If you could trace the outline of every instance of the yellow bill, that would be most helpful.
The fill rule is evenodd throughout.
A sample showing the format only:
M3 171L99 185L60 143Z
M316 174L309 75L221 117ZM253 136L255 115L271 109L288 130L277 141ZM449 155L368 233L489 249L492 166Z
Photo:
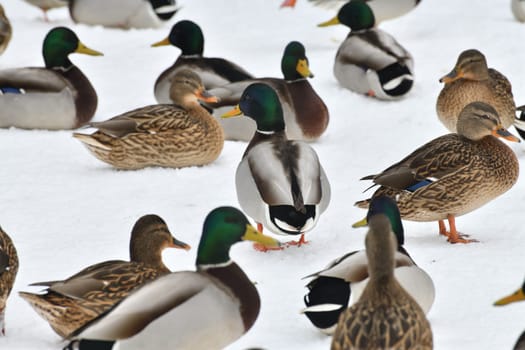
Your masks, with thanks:
M103 53L97 51L89 48L79 41L77 48L75 51L76 53L80 53L95 56L103 56Z
M155 47L171 45L170 40L169 42L169 37L166 37L166 38L162 40L151 45L151 47Z
M330 20L319 24L318 23L318 27L324 27L334 25L340 24L338 17L335 17Z
M221 118L228 118L242 115L243 114L241 110L239 105L236 105L233 109L221 115Z
M265 246L266 247L279 247L281 243L277 240L271 237L265 235L258 231L252 226L248 224L246 226L246 230L242 238L243 240L247 240L259 243Z
M524 301L525 299L525 295L521 288L515 292L501 299L500 299L493 304L496 306L500 306L519 301Z

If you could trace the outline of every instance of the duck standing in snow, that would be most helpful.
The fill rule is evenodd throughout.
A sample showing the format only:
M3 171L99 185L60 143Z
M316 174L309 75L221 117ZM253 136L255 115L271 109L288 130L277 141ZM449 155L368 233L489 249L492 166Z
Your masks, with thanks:
M107 261L92 265L64 280L32 283L31 286L43 286L47 287L44 291L37 293L19 292L20 296L29 303L40 316L47 321L54 331L62 337L69 338L72 333L109 309L140 286L170 272L162 260L162 253L165 248L191 249L189 245L174 238L163 219L156 215L145 215L136 222L132 230L130 242L130 261L114 260Z
M185 69L178 72L174 77L170 92L174 103L153 105L136 109L102 122L93 122L90 126L99 129L92 134L75 133L73 136L82 142L95 157L119 169L135 170L150 166L158 166L178 168L190 166L198 166L208 164L217 159L222 150L224 142L223 130L217 120L213 117L200 105L199 101L212 102L217 100L205 91L199 76L193 72Z
M488 104L481 102L474 102L467 105L458 116L457 132L439 137L423 145L400 161L378 174L367 176L361 179L371 180L380 186L371 197L385 195L395 199L403 219L415 221L439 221L439 234L445 235L451 243L468 243L476 240L463 238L456 229L455 218L475 210L509 190L518 181L519 165L515 152L496 138L503 138L510 141L519 142L519 138L511 134L504 128L496 110ZM359 208L368 208L370 199L355 203ZM448 220L450 230L446 230L444 220Z
M69 0L69 8L71 17L74 22L92 25L100 25L108 27L127 29L134 28L138 29L149 28L156 28L160 27L176 13L178 9L175 4L175 0Z
M315 227L320 216L326 209L330 200L330 186L323 168L314 149L304 142L287 139L281 103L274 89L263 83L254 83L246 88L242 95L239 104L233 109L222 117L231 117L243 114L256 121L257 129L245 152L241 161L237 168L235 180L238 200L242 209L257 222L260 231L265 227L274 233L288 235L301 235L298 245L305 243L304 233L311 230Z
M7 299L9 296L15 281L16 276L18 271L19 263L16 249L13 242L6 232L0 228L0 334L5 336L5 314Z
M174 24L167 38L152 45L154 47L172 45L180 49L181 53L174 63L160 74L155 83L154 90L155 97L158 103L172 103L169 94L169 89L173 76L181 69L190 69L197 73L201 78L206 89L217 87L232 82L255 78L252 75L236 64L222 58L211 58L203 56L204 46L204 37L201 28L194 22L187 20L183 20Z
M50 30L43 41L43 55L46 67L19 68L0 70L0 128L14 127L32 129L48 129L52 130L77 128L89 122L96 111L98 100L96 92L87 77L69 60L68 55L72 53L80 53L89 55L98 56L102 54L87 47L81 43L73 31L65 27L57 27Z
M209 92L220 99L217 103L210 104L212 108L223 107L232 107L238 104L241 96L246 87L255 82L262 82L271 86L277 93L283 109L287 138L295 140L315 141L322 135L328 126L329 118L328 109L306 78L314 77L310 70L304 47L299 41L292 41L286 45L281 62L281 70L285 79L273 78L259 78L230 83L210 90ZM240 120L221 119L221 124L225 132L225 139L249 141L252 137L256 129L256 123L248 117ZM214 115L222 115L219 109Z
M393 100L401 98L412 89L414 77L413 70L413 60L411 54L405 49L389 34L375 27L375 17L371 8L364 1L354 0L343 6L332 20L319 24L320 27L341 24L348 26L351 30L347 37L340 46L336 54L333 72L340 85L354 92L376 97L383 100Z
M382 209L367 217L369 229L366 236L365 243L368 266L369 280L358 301L348 309L344 310L340 317L333 337L331 346L331 350L368 349L386 349L407 350L412 349L431 350L433 346L433 339L431 327L422 309L409 293L402 287L395 276L395 257L398 250L398 243L392 227L390 218Z
M171 350L222 349L239 338L251 328L257 319L260 308L259 294L254 284L243 271L230 257L230 247L238 242L248 240L275 247L279 244L276 240L260 233L251 226L243 213L234 207L220 207L211 211L205 219L198 250L196 263L197 271L182 271L169 274L147 284L129 296L108 312L77 332L75 339L66 349L88 350L93 349L109 349L132 350L144 349Z
M307 285L309 292L304 299L307 307L302 311L318 329L327 334L331 335L334 331L341 313L358 301L369 280L369 270L368 258L365 250L358 250L346 254L333 261L324 269L308 276L313 278ZM434 302L435 290L433 281L424 270L417 266L403 246L404 242L404 231L399 212L395 201L388 197L379 196L373 198L370 204L367 217L353 226L358 227L366 225L374 215L383 214L389 219L392 231L396 237L398 246L394 258L394 276L400 284L420 306L426 315Z
M6 49L11 39L12 35L12 28L8 18L7 17L4 10L3 6L0 3L0 54L2 54Z
M469 49L464 51L460 54L452 71L439 80L445 84L438 97L436 107L437 113L440 120L450 132L456 132L456 127L459 114L467 104L477 101L484 102L494 107L501 120L503 127L507 128L515 123L516 106L513 97L511 84L507 78L495 69L488 68L486 58L480 51L473 49Z

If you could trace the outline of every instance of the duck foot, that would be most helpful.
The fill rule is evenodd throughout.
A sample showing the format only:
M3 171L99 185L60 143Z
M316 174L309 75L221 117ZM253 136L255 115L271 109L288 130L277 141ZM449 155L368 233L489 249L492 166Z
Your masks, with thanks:
M443 220L439 220L438 225L439 223L439 234L447 237L447 241L452 244L457 243L468 243L479 242L478 240L472 239L465 239L465 237L469 237L469 235L459 233L456 228L455 223L455 217L452 215L447 215L447 219L449 223L450 230L448 232L446 229L445 224Z
M297 0L285 0L280 6L281 8L286 7L293 7L291 8L295 7L296 1Z
M264 244L259 243L255 243L254 242L253 247L256 251L263 252L273 251L284 250L285 246L273 247L269 247L264 245Z
M376 96L374 91L372 90L370 90L365 94L370 97L374 97Z
M304 237L304 233L303 233L298 241L290 241L283 244L287 247L292 246L294 246L300 247L304 244L308 244L309 243Z

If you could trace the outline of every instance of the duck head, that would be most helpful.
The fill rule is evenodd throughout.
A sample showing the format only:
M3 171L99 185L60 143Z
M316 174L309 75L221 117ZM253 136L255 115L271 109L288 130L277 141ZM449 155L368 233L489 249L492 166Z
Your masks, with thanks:
M465 79L479 81L488 79L489 75L488 68L485 56L479 51L475 49L471 49L464 51L460 54L453 70L449 73L441 78L440 81L446 84L462 78Z
M170 90L170 97L175 104L182 106L194 105L200 103L198 101L214 103L218 102L218 98L208 93L205 89L199 75L188 69L184 69L179 71L178 71L172 79Z
M373 12L369 5L367 5L364 1L358 0L352 0L341 7L338 12L337 16L328 21L322 23L317 26L324 27L338 24L342 24L348 27L353 31L363 30L373 28L375 24L375 17Z
M195 55L202 56L204 47L204 37L201 28L194 22L187 20L183 20L174 24L167 38L151 45L154 47L172 45L177 47L182 50L181 54L186 56L191 55Z
M74 32L68 28L64 27L55 27L48 32L43 42L43 56L47 68L59 67L67 69L72 66L72 62L68 59L68 55L72 53L78 53L96 56L100 56L104 54L87 47L82 43Z
M308 59L306 56L304 46L300 42L296 41L292 41L285 48L281 62L281 69L285 80L289 81L294 80L305 78L312 78L313 76L309 68Z

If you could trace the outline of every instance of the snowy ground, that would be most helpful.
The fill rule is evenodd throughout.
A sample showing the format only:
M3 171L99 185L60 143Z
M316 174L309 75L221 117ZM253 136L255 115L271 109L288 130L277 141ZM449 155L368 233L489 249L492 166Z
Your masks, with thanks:
M262 311L253 329L229 348L240 349L258 346L267 349L328 349L330 339L316 331L299 311L303 306L304 276L324 266L330 260L350 250L362 249L365 230L354 230L349 226L366 214L351 204L371 193L361 193L369 184L357 179L383 169L423 143L446 132L435 114L435 101L441 86L437 79L450 71L460 51L474 47L485 53L490 66L497 68L511 80L517 105L525 103L525 53L522 49L525 26L513 20L509 1L424 0L412 13L382 26L415 56L416 85L406 98L397 102L381 102L340 89L331 73L336 48L347 33L346 27L316 28L316 24L331 18L336 13L315 7L302 0L295 9L278 10L280 0L181 1L182 11L163 29L122 31L72 24L66 9L49 12L51 23L44 23L40 11L19 0L2 1L14 28L13 40L0 60L0 68L42 65L41 42L50 27L61 25L71 26L87 46L105 53L104 57L74 55L70 58L87 74L99 94L99 106L94 120L103 120L136 107L154 103L153 84L158 74L180 54L177 48L149 48L150 44L166 37L173 22L188 18L200 24L206 37L205 54L230 58L258 76L280 76L280 59L284 46L291 40L303 41L315 76L311 82L329 107L331 119L327 133L315 146L334 189L331 204L308 239L310 245L265 254L254 251L249 243L234 246L232 256L256 283L262 298ZM64 344L16 293L32 282L66 277L90 264L108 259L127 258L129 233L136 219L147 212L162 215L175 235L195 247L190 252L167 251L164 256L172 270L192 269L203 219L210 210L221 205L237 205L233 174L246 144L227 142L218 161L204 168L116 171L93 157L68 132L0 130L0 224L14 238L22 265L7 310L7 337L0 339L0 349L60 349ZM523 265L525 246L522 210L525 182L521 179L508 193L478 210L457 220L458 228L481 242L467 245L451 245L437 235L437 223L406 223L406 247L418 264L432 276L436 286L436 301L429 314L436 349L509 349L523 329L525 304L501 308L491 306L494 300L518 288L524 276ZM523 162L524 144L511 145Z

